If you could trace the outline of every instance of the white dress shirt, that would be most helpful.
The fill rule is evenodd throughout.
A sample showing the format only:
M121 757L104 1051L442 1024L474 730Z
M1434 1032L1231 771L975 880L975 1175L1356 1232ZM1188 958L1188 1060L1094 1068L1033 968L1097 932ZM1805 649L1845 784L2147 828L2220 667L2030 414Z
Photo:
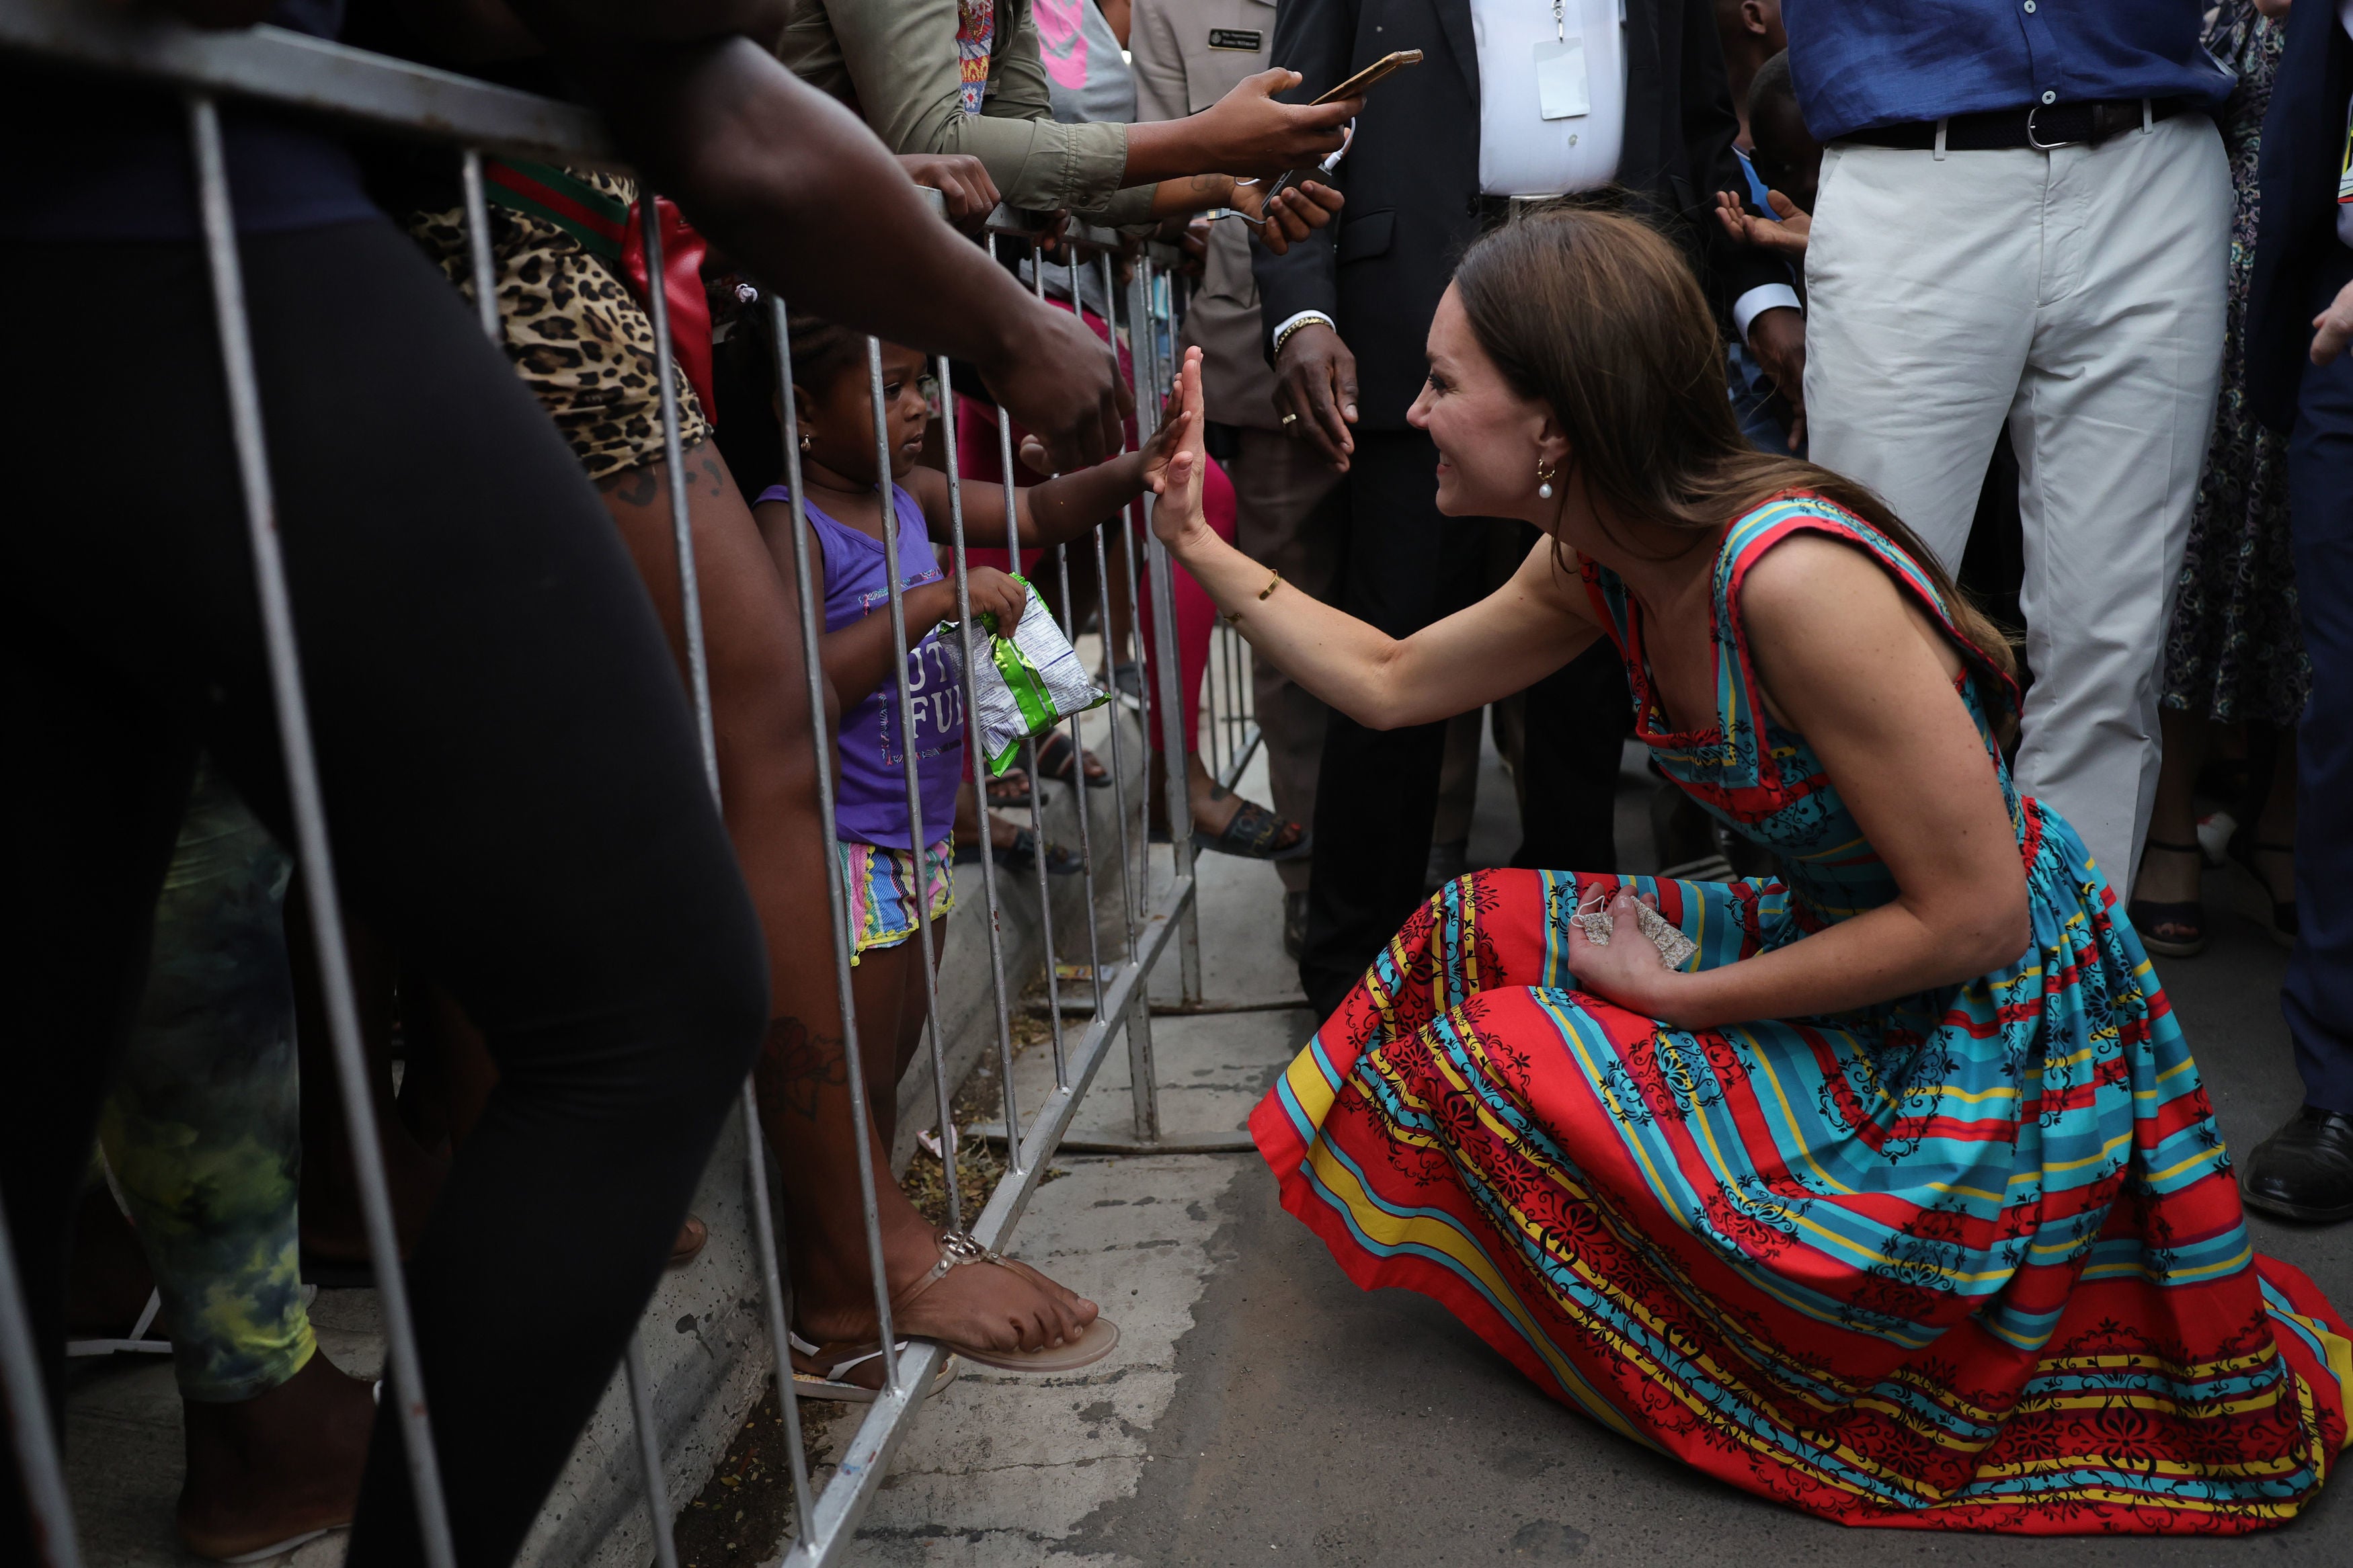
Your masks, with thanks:
M1471 0L1479 73L1481 193L1499 196L1553 196L1595 188L1616 179L1624 136L1627 63L1623 44L1624 0L1562 0L1557 24L1549 0ZM1556 41L1563 33L1583 43L1588 105L1585 114L1545 120L1536 73L1535 45ZM1745 342L1755 318L1774 308L1803 309L1792 287L1767 284L1746 290L1732 303L1736 329ZM1276 353L1292 331L1309 321L1335 326L1324 310L1300 310L1278 324L1271 335ZM2353 19L2353 0L2337 1Z
M1626 67L1620 0L1561 0L1558 24L1550 0L1471 0L1480 86L1480 190L1487 195L1547 196L1596 188L1616 178L1624 133ZM1535 53L1537 44L1550 45L1563 33L1582 44L1588 109L1581 115L1548 120L1542 115Z

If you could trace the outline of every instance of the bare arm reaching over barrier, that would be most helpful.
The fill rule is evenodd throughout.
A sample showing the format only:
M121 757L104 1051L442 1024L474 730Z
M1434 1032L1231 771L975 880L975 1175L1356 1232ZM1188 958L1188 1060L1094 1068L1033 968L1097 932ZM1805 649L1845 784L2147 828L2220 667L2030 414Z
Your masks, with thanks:
M796 301L856 328L973 363L994 395L1043 438L1060 468L1086 468L1118 449L1129 400L1098 340L1072 316L1042 305L933 215L892 157L847 110L794 79L766 52L742 36L664 42L681 24L631 33L623 26L641 6L610 0L589 12L551 0L519 0L514 10L581 83L654 189L668 195L719 245Z

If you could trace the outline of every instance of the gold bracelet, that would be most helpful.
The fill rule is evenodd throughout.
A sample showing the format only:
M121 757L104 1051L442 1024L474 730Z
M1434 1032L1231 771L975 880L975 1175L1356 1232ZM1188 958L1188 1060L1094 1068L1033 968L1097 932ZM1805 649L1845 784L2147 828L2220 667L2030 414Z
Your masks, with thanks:
M1282 582L1279 570L1273 572L1268 584L1257 595L1258 601L1264 602ZM1238 610L1223 614L1221 617L1229 626L1239 626L1242 612Z

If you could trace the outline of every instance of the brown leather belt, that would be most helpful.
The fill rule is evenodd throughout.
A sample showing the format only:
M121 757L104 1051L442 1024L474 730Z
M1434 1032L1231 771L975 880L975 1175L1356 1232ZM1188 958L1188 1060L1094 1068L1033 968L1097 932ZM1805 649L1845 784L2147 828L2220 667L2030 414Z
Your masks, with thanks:
M2035 105L2028 108L1952 116L1945 121L1944 149L1950 152L2025 149L2049 150L2067 145L2094 145L2129 131L2169 119L2194 107L2188 100L2170 99L2097 100ZM1933 150L1937 144L1938 121L1923 121L1855 131L1838 140L1905 150Z

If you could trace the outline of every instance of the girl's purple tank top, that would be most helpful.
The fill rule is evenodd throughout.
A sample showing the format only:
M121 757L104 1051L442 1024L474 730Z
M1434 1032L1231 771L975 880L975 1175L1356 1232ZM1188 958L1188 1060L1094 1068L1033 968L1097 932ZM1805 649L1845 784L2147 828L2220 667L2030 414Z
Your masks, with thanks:
M835 826L839 838L903 849L935 843L950 835L963 760L964 698L935 627L907 656L907 672L913 706L923 833L919 840L910 838L896 685L889 679L841 715L838 744L841 764ZM823 545L825 629L833 633L871 615L888 615L888 574L882 543L805 502L804 510ZM920 506L905 489L892 486L902 589L942 580ZM789 489L780 484L764 490L757 500L790 502Z

